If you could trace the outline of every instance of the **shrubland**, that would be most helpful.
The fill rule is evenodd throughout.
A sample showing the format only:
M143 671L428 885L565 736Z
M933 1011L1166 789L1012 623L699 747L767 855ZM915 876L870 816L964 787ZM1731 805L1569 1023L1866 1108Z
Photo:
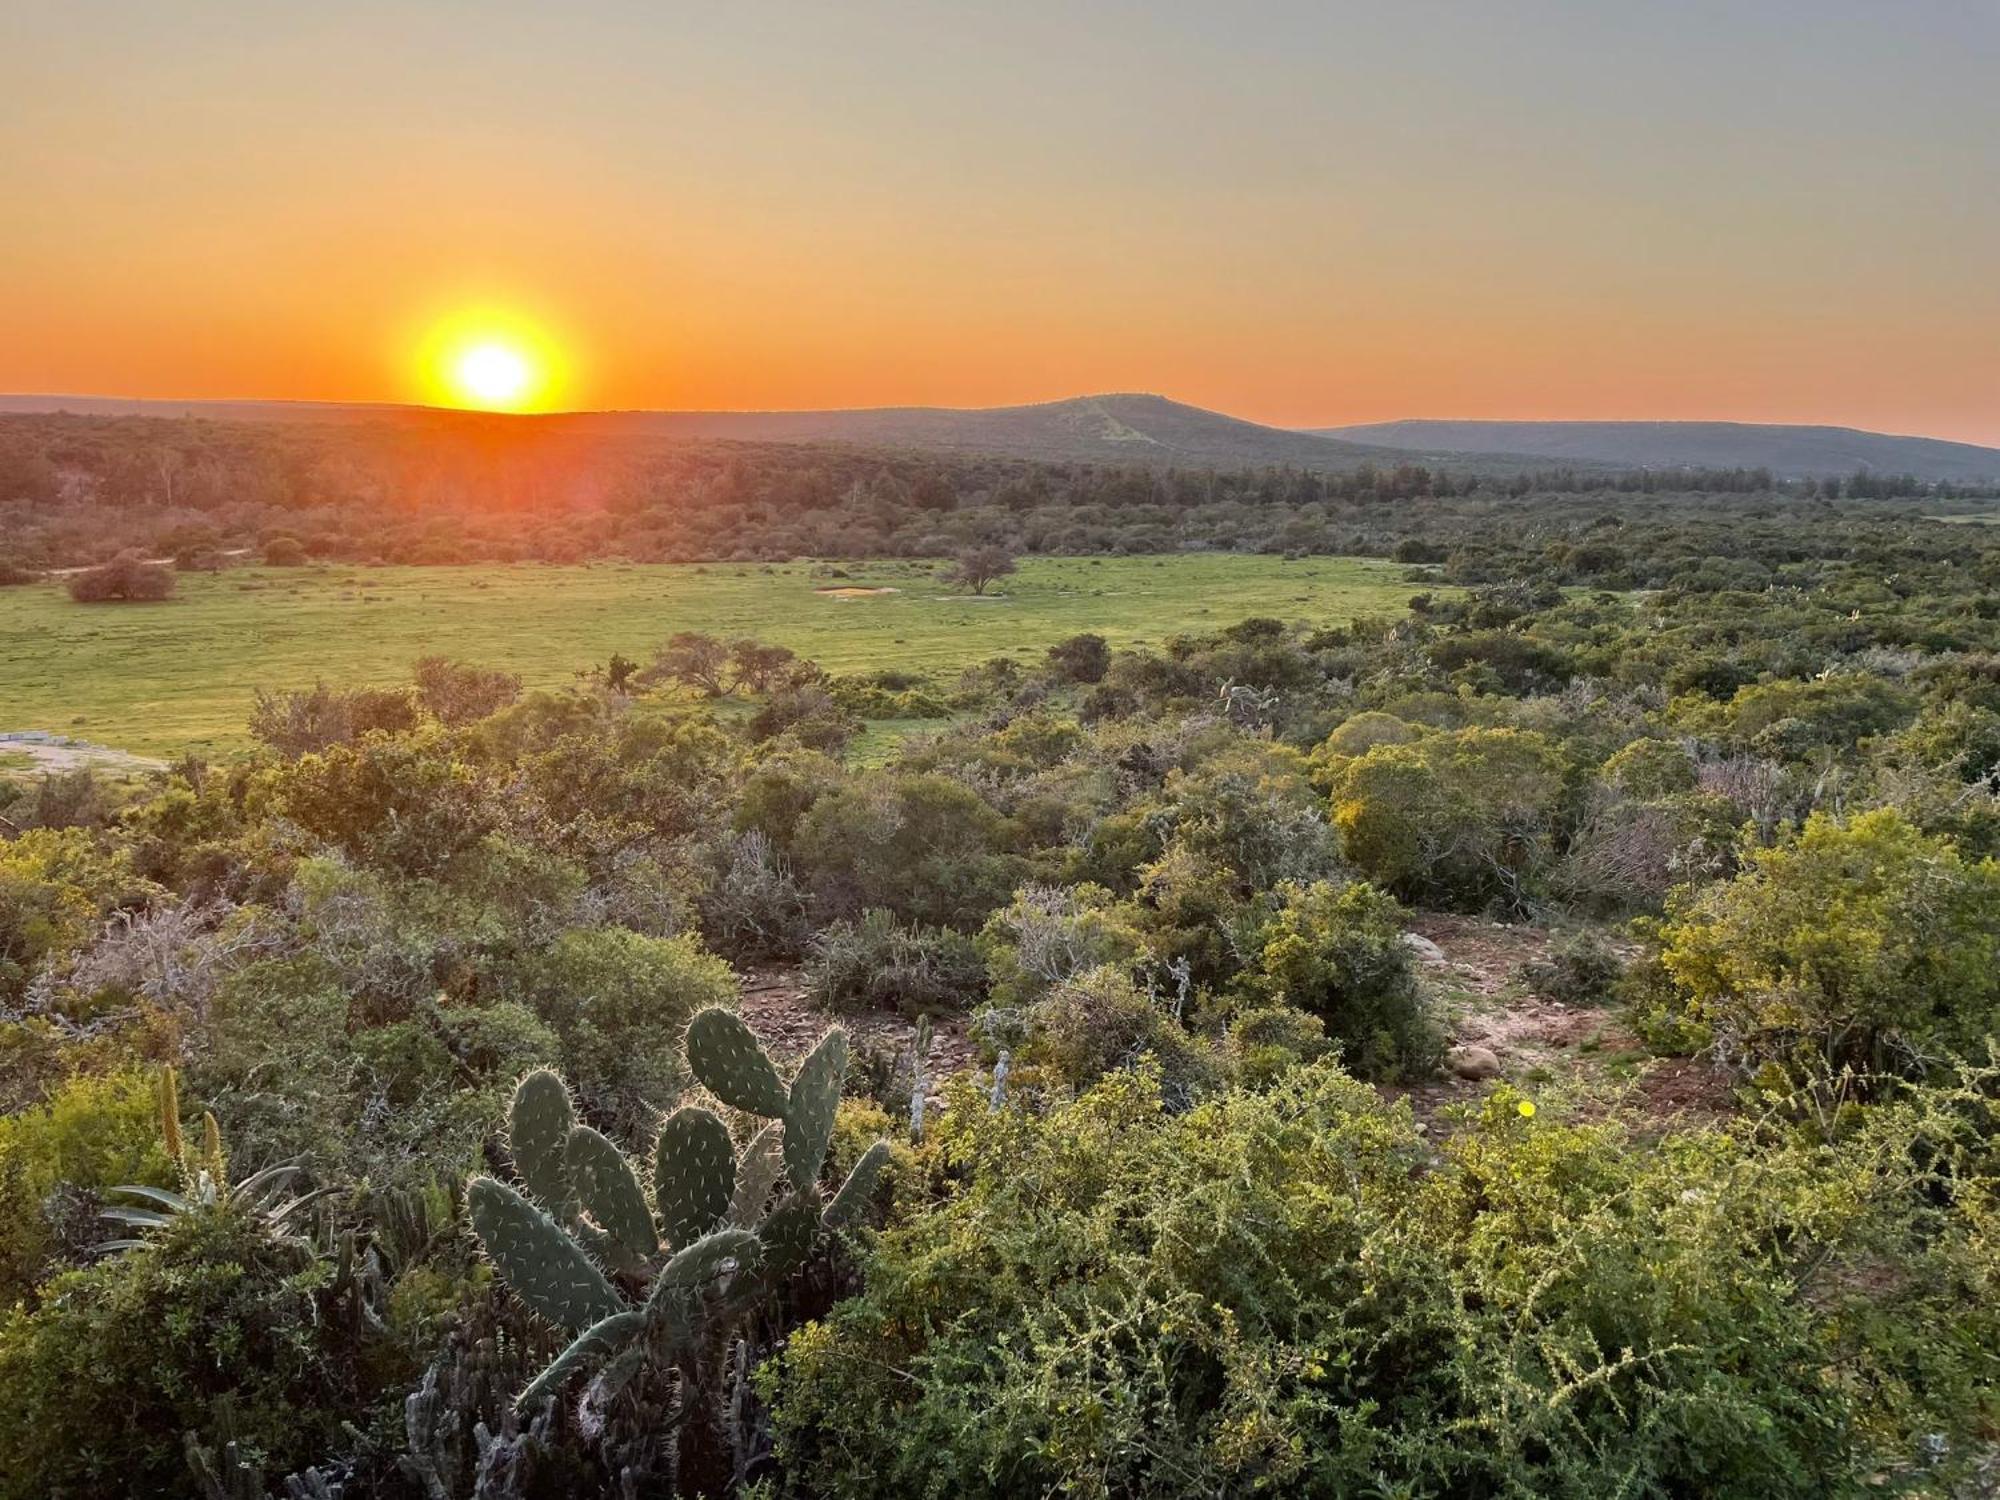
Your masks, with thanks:
M122 787L70 775L0 789L0 1497L121 1493L471 1495L1978 1495L2000 1462L1995 933L2000 933L2000 550L1969 529L1836 509L1820 530L1636 496L1630 511L1526 509L1399 549L1465 585L1394 620L1250 620L1119 650L1089 636L944 680L897 667L841 677L752 641L671 634L654 656L538 690L471 663L427 659L399 686L303 682L257 705L258 752L218 765L190 757ZM1433 1102L1458 1003L1409 930L1440 911L1561 930L1532 984L1717 1070L1712 1109L1665 1118L1617 1095L1520 1077ZM784 973L860 1038L949 1035L967 1070L931 1078L924 1049L752 1036L736 1013L745 972ZM851 724L911 694L947 710L881 760L848 755ZM1414 504L1376 535L1437 523Z

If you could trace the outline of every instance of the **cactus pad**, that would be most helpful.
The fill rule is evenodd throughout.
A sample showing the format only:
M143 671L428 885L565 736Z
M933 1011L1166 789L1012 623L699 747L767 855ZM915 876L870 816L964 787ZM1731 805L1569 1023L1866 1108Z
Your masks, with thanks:
M475 1177L467 1186L468 1211L475 1234L516 1295L537 1313L575 1334L623 1309L623 1303L597 1267L569 1235L513 1188L490 1177Z
M804 1193L817 1183L832 1132L848 1060L848 1045L845 1033L836 1028L827 1034L801 1066L791 1087L785 1121L783 1149L787 1172L794 1188Z
M569 1174L584 1212L628 1254L642 1258L656 1253L659 1247L656 1229L642 1189L630 1163L611 1140L589 1126L577 1125L569 1133L567 1151Z
M736 1182L735 1148L724 1123L709 1110L690 1106L677 1110L663 1123L656 1146L654 1168L655 1199L667 1244L677 1248L687 1246L712 1230L728 1211Z
M888 1142L877 1140L860 1158L826 1209L821 1221L827 1228L839 1228L853 1221L865 1205L890 1155Z
M728 1215L729 1223L741 1227L754 1227L762 1218L773 1189L782 1177L781 1124L774 1122L760 1130L745 1146L738 1160L736 1172L736 1184Z
M516 1409L528 1409L556 1392L569 1377L593 1361L600 1359L640 1336L645 1326L645 1314L637 1310L625 1310L600 1320L577 1337L516 1399Z
M704 1236L676 1253L661 1271L653 1288L649 1307L675 1296L699 1296L732 1261L737 1269L748 1269L761 1259L764 1247L758 1234L743 1229L725 1228Z
M687 1060L692 1071L715 1096L732 1107L768 1118L783 1118L790 1104L789 1094L771 1062L749 1027L737 1015L714 1006L700 1011L690 1023L685 1044Z
M573 1107L564 1081L555 1072L543 1068L526 1074L516 1086L509 1109L509 1144L514 1166L530 1197L561 1223L574 1216L576 1205L567 1163L567 1140L574 1121Z
M780 1278L788 1276L810 1257L820 1231L820 1213L816 1194L800 1194L790 1198L773 1210L756 1231L764 1246L765 1269L771 1277Z

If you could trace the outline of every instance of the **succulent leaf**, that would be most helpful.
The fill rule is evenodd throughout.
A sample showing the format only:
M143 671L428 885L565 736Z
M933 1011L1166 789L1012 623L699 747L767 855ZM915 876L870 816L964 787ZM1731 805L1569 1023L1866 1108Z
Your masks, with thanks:
M793 1187L802 1193L816 1185L831 1138L848 1060L848 1043L845 1033L837 1028L827 1034L801 1066L790 1089L783 1142L786 1167Z
M515 1400L517 1409L526 1409L555 1393L568 1378L592 1362L600 1359L640 1336L645 1326L645 1314L638 1310L625 1310L602 1319L581 1333Z
M517 1084L509 1109L509 1143L515 1169L531 1197L560 1222L567 1222L576 1213L576 1199L569 1175L566 1144L574 1123L574 1111L566 1085L558 1074L546 1068L527 1073Z
M707 1109L689 1105L673 1112L663 1124L656 1144L654 1168L655 1199L667 1245L685 1247L712 1230L729 1210L737 1178L734 1146L724 1122Z
M813 1194L799 1194L785 1201L767 1216L756 1232L764 1247L764 1270L773 1279L786 1277L805 1263L811 1254L820 1232L820 1211L817 1196Z
M773 1190L783 1175L781 1144L782 1125L774 1122L761 1130L747 1143L737 1161L736 1184L727 1220L738 1227L754 1227L762 1218Z
M826 1209L821 1222L828 1228L842 1227L856 1218L872 1193L881 1170L890 1158L890 1147L886 1141L876 1141L860 1158Z
M490 1177L474 1177L467 1189L468 1210L473 1230L511 1288L530 1308L557 1325L577 1333L624 1309L624 1305L601 1271L569 1234L513 1188Z
M736 1269L748 1269L760 1260L764 1248L758 1234L743 1229L724 1228L707 1235L678 1251L667 1263L656 1280L649 1306L676 1295L697 1295L732 1263Z
M733 1013L715 1006L700 1011L690 1023L685 1044L688 1064L700 1081L726 1105L768 1118L782 1118L789 1108L790 1096L771 1061L746 1023Z
M567 1150L568 1174L583 1211L629 1255L642 1258L656 1253L660 1249L656 1229L634 1167L612 1141L591 1127L578 1124L569 1133Z

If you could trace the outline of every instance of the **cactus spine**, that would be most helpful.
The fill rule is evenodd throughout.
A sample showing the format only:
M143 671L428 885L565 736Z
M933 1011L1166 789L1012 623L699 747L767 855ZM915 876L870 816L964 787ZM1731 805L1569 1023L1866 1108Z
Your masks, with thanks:
M889 1153L885 1142L872 1146L830 1201L819 1185L848 1062L847 1038L837 1028L821 1040L788 1086L747 1026L731 1012L712 1007L697 1014L687 1032L686 1053L695 1076L724 1104L770 1120L739 1153L724 1122L708 1109L684 1106L663 1122L653 1153L649 1200L639 1172L610 1139L577 1121L564 1081L546 1069L527 1074L516 1088L508 1116L510 1150L526 1194L490 1177L474 1177L467 1191L472 1227L503 1277L527 1305L577 1337L516 1401L526 1406L556 1393L572 1376L610 1361L628 1372L653 1353L675 1363L694 1359L814 1254L824 1230L849 1222L864 1204Z

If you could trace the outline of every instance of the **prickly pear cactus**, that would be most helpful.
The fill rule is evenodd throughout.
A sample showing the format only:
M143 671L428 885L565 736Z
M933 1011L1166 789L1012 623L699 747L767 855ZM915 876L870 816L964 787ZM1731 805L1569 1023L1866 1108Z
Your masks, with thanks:
M574 1124L574 1110L567 1087L559 1075L545 1068L526 1074L517 1084L509 1109L509 1145L515 1168L530 1196L558 1221L566 1222L575 1216L576 1204L567 1161L568 1138Z
M611 1140L577 1121L562 1078L544 1069L522 1078L509 1109L509 1141L527 1195L493 1178L477 1177L467 1186L471 1225L505 1280L531 1308L577 1337L522 1394L519 1405L554 1395L573 1376L610 1360L621 1369L659 1358L682 1365L723 1344L752 1308L815 1254L825 1230L851 1221L870 1193L889 1152L885 1142L871 1147L830 1202L819 1186L849 1057L844 1033L830 1031L787 1085L748 1027L731 1012L711 1008L696 1015L685 1040L691 1069L719 1100L772 1121L738 1152L723 1121L706 1109L686 1106L666 1119L654 1147L649 1198L640 1173Z
M877 1141L871 1145L851 1170L848 1177L829 1203L822 1217L822 1224L829 1228L838 1228L850 1223L857 1217L872 1193L881 1170L889 1159L890 1149L887 1141Z
M689 1025L685 1045L689 1066L705 1086L728 1106L768 1118L785 1118L790 1103L789 1094L772 1063L748 1026L735 1014L714 1006L698 1012Z
M831 1137L848 1059L848 1044L844 1033L836 1029L828 1033L801 1066L790 1089L784 1119L784 1156L792 1187L803 1193L817 1184Z
M735 1148L722 1121L709 1110L690 1106L677 1110L664 1121L655 1147L654 1192L664 1237L670 1245L684 1245L708 1233L728 1214L737 1179Z
M651 1211L634 1169L614 1143L591 1127L579 1125L570 1130L567 1146L569 1176L582 1209L627 1256L642 1258L656 1254L660 1247Z
M741 1229L725 1228L704 1236L675 1253L657 1277L653 1295L654 1300L668 1294L696 1294L725 1272L751 1269L762 1257L765 1249L760 1234Z
M518 1296L539 1314L574 1334L623 1309L623 1300L572 1237L513 1188L490 1177L475 1177L468 1186L467 1201L472 1226L490 1257Z

